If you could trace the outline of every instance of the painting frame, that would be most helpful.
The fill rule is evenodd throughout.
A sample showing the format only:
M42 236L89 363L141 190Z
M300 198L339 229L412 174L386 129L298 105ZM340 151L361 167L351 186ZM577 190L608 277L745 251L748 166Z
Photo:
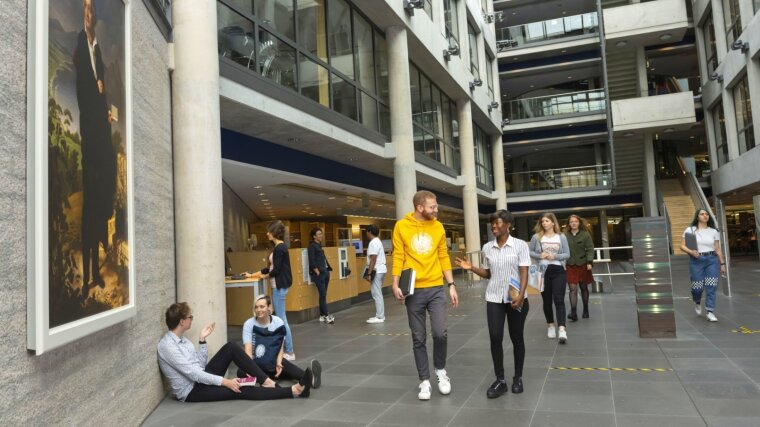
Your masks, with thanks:
M27 184L27 350L39 355L136 316L135 268L133 143L131 11L134 0L107 0L105 8L123 6L123 38L119 38L122 22L116 21L118 30L106 35L118 34L115 40L123 43L123 51L111 55L121 60L123 55L123 63L112 62L117 70L121 70L120 81L111 85L124 91L113 98L118 99L121 112L111 103L107 118L109 124L120 120L116 134L109 132L107 140L112 149L117 136L117 147L113 170L115 181L110 197L118 197L122 204L119 211L109 205L114 211L106 228L106 235L110 236L114 219L124 222L119 242L126 267L120 267L127 279L117 278L114 285L123 290L126 296L117 300L119 305L112 308L101 308L95 315L81 309L80 317L70 321L59 321L51 327L51 309L50 213L50 173L49 153L51 142L49 104L50 96L49 72L51 23L50 19L51 3L62 9L59 3L48 0L28 2L27 83ZM100 279L101 288L107 289L100 274L100 243L96 243L92 271ZM84 114L76 110L81 121L75 133L80 145L79 164L84 164L82 149ZM90 296L88 279L80 279L81 297L85 300ZM117 252L116 243L102 241L105 252L109 250ZM95 71L96 54L91 51L90 56ZM84 229L86 221L82 219L79 224L80 232ZM68 8L63 13L75 14L74 8ZM89 166L90 171L100 168Z

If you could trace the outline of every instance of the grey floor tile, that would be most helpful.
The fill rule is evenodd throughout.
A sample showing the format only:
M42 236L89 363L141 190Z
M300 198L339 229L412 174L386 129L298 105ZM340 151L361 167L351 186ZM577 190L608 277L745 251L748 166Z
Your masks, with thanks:
M459 407L447 406L430 405L438 396L434 396L430 401L423 402L419 401L412 404L395 404L377 418L376 423L409 426L443 426L448 424L454 417L459 410Z
M678 416L635 414L627 414L618 412L616 415L616 427L650 427L654 426L661 427L705 427L707 423L700 417L690 417Z
M646 414L655 415L672 415L692 417L699 415L698 411L680 383L660 382L629 382L619 381L613 383L614 402L616 411L622 413Z
M348 391L335 398L335 401L356 402L377 403L390 404L394 403L400 399L403 393L400 393L398 389L386 388L362 387L353 387Z
M534 414L530 426L533 427L565 427L572 426L595 427L609 427L615 425L615 419L614 414L609 413L575 412L545 412L539 411Z
M532 416L532 411L506 410L502 409L462 408L448 426L461 426L465 427L478 426L498 426L521 427L529 427Z
M760 423L760 418L755 417L751 418L735 417L716 417L708 416L706 418L707 422L710 427L757 427Z
M190 411L180 411L168 417L157 419L150 418L143 423L143 427L153 427L178 426L203 427L213 425L220 425L238 414L233 413L227 415Z
M309 415L309 419L313 420L351 422L369 424L380 414L387 410L391 406L386 404L374 403L344 402L337 402L333 401L326 404Z

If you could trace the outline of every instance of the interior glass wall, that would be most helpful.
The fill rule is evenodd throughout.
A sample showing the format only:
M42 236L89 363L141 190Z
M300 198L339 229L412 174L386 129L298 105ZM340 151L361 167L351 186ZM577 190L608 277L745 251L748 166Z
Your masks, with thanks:
M218 43L219 55L229 59L253 72L364 125L390 138L390 119L389 115L387 46L383 34L347 0L217 0Z

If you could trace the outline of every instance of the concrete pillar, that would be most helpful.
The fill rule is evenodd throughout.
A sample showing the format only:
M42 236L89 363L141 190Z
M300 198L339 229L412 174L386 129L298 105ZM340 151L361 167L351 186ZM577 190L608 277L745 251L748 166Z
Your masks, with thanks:
M464 183L462 194L464 210L465 242L467 252L475 252L481 249L479 230L479 219L475 165L474 140L471 105L471 101L467 99L457 100L458 115L461 173ZM479 261L476 256L472 263Z
M413 133L409 62L409 55L406 28L399 26L386 28L386 36L388 47L389 79L390 116L391 120L391 139L395 149L394 168L394 185L396 205L396 217L400 219L413 210L412 201L414 195L417 190Z
M644 161L643 192L644 216L660 216L659 209L657 204L656 191L656 168L652 134L644 134Z
M210 350L217 350L227 341L226 300L224 284L224 241L219 98L219 76L217 46L216 2L174 2L173 7L173 30L175 67L172 78L172 120L174 139L173 156L174 166L175 228L177 286L177 301L188 301L193 311L194 323L189 337L195 342L202 328L212 322L216 322L215 332L209 336Z
M507 198L505 176L505 164L504 159L502 135L498 134L493 136L491 141L492 147L492 152L494 188L496 195L496 209L507 209Z

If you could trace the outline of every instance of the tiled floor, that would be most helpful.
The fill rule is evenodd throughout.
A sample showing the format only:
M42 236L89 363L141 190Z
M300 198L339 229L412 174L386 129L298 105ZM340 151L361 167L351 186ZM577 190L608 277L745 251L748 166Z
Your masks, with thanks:
M732 298L727 298L719 291L715 324L695 315L689 296L688 274L685 262L674 262L673 271L678 339L639 339L631 280L616 279L614 288L591 296L591 318L568 324L569 344L562 346L547 338L539 295L532 296L526 331L527 354L523 379L526 392L517 396L509 393L497 399L487 399L485 393L493 378L483 300L484 283L460 288L461 308L449 312L448 371L454 388L450 396L440 396L435 386L431 401L418 402L416 377L405 311L398 303L386 298L387 322L379 325L365 325L364 320L375 313L370 302L336 314L336 324L327 326L316 321L292 326L298 365L317 357L323 365L323 386L307 399L253 402L181 403L167 397L145 422L144 426L365 426L399 425L414 426L604 426L760 426L760 281L760 262L754 257L734 259ZM660 368L664 371L560 370L556 367L605 368ZM513 374L511 345L505 337L505 362L508 378ZM739 333L741 326L757 333Z

